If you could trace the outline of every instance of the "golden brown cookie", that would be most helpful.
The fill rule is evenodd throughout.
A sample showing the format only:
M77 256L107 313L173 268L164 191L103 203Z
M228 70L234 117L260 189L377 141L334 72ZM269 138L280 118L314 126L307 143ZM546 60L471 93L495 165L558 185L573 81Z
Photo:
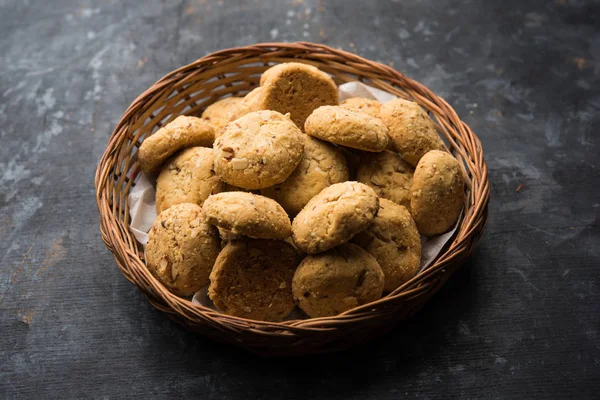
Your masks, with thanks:
M365 113L375 118L379 118L380 109L382 104L379 101L371 99L358 97L353 97L345 100L340 103L340 107L348 109L352 111Z
M262 194L275 200L291 215L295 215L317 194L330 185L348 180L348 170L344 156L340 150L328 143L306 136L303 156L301 162L291 175L283 183L261 190Z
M228 97L219 100L207 107L202 114L202 119L208 122L214 128L215 137L218 137L227 123L233 120L239 113L243 100L241 97Z
M379 118L374 118L364 113L352 111L338 106L324 106L315 110L307 119L305 123L305 132L311 136L333 143L357 149L373 152L383 151L388 145L388 130Z
M380 199L380 208L377 215L369 227L355 236L352 241L364 249L375 258L383 271L385 277L384 292L390 292L409 280L418 272L420 266L421 252L421 239L413 218L405 207L385 199Z
M140 167L142 171L148 174L157 170L167 159L180 150L188 147L197 146L211 147L214 140L214 130L207 122L199 118L187 116L179 116L144 140L138 151L138 158Z
M226 125L223 133L215 142L215 170L222 180L230 184L247 189L262 189L283 182L294 170L302 158L304 143L303 134L288 117L274 111L256 111L248 114Z
M399 154L388 151L384 151L379 153L371 153L364 156L357 170L357 181L364 183L373 188L376 194L380 197L393 201L410 209L410 187L414 170L411 165L405 162Z
M242 100L236 112L232 117L231 121L238 119L249 113L262 110L266 110L264 103L264 96L265 88L260 86L255 88L245 95Z
M246 192L224 192L208 197L204 203L203 211L209 223L233 233L248 236L253 238L274 239L283 239L291 235L291 226L289 218L282 207L275 201L266 197Z
M294 299L301 309L311 317L324 317L336 315L353 308L379 299L382 294L384 283L384 274L376 260L367 252L358 246L350 243L346 243L320 254L306 256L295 272L292 283L292 288Z
M259 109L264 109L277 111L283 114L290 113L291 118L298 127L302 129L306 119L314 110L323 105L335 105L339 104L338 89L331 77L314 66L294 62L275 65L261 75L261 85L264 89L260 101Z
M458 161L453 156L446 152L434 150L424 155L419 162L415 171L411 188L411 211L420 233L427 236L431 236L447 232L456 222L463 207L464 199L464 181Z
M389 136L396 149L409 164L416 166L420 158L426 153L431 150L444 150L445 146L436 131L433 122L424 110L417 103L401 99L396 99L384 104L381 108L380 117L389 130Z
M282 241L249 239L235 240L227 244L218 257L210 277L209 296L219 310L226 314L257 320L279 321L286 317L294 308L294 304L291 287L294 272L300 260L296 252L292 246Z
M146 263L149 270L168 290L177 295L184 296L190 296L209 283L209 276L220 249L220 240L216 229L205 221L200 207L195 204L184 203L175 205L159 214L148 234L148 241L145 252Z
M204 201L209 195L221 192L224 188L224 184L216 175L213 169L214 154L213 149L204 147L193 147L183 151L168 162L162 169L156 181L156 209L159 213L175 204L184 203L193 203L201 206Z
M349 181L332 185L321 191L317 196L313 197L294 219L292 227L294 241L299 249L307 253L312 254L328 250L351 239L357 233L367 228L374 218L379 207L379 200L373 189L361 183Z

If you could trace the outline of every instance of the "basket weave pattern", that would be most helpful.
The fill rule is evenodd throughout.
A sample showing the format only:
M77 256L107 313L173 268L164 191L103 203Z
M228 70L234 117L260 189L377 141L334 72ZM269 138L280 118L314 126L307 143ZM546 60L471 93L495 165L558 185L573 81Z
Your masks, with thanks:
M218 340L235 344L257 353L268 355L296 355L334 351L342 349L380 334L418 311L472 252L486 225L489 185L481 142L448 104L421 84L406 77L388 66L339 50L311 43L265 43L246 47L229 49L210 54L165 76L134 100L121 119L110 137L106 150L98 166L95 178L96 193L102 237L125 277L145 293L152 305L192 331L198 332ZM258 84L262 72L275 63L298 61L313 65L332 75L337 84L352 81L360 81L400 97L415 101L428 110L436 122L438 130L460 162L466 182L465 206L463 218L453 240L429 267L390 294L377 301L348 311L338 316L276 323L249 320L222 314L171 294L149 272L143 260L143 251L128 228L130 221L127 198L138 170L136 153L143 139L180 115L199 115L208 105L225 96L242 96Z

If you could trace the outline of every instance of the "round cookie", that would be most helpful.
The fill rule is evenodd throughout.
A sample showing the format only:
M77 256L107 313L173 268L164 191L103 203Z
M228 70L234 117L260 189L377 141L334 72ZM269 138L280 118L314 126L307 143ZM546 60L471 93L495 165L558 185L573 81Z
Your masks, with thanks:
M379 152L384 150L388 145L388 130L379 118L374 118L364 113L352 111L338 106L324 106L315 110L307 119L305 123L305 132L311 136L333 143L357 149L373 152Z
M410 209L410 187L413 175L413 170L412 166L405 162L399 154L388 151L382 151L384 152L367 154L360 163L357 169L357 181L364 183L372 187L376 194L380 197L393 201Z
M304 152L301 162L291 175L283 183L261 190L262 194L275 200L291 215L297 214L311 199L328 186L348 180L349 174L345 159L340 149L320 140L305 136Z
M375 118L379 118L380 109L382 104L379 101L371 99L358 97L353 97L345 100L340 103L340 107L353 111L357 112L361 112L369 115Z
M437 133L434 124L425 111L417 103L401 99L395 99L382 105L380 113L380 117L389 130L390 139L393 143L395 148L409 164L416 166L422 156L430 150L446 150L443 142Z
M314 66L295 62L279 64L268 69L262 74L260 84L264 89L259 108L277 111L283 114L290 113L292 120L299 128L303 128L306 118L317 108L324 105L335 105L339 104L338 89L331 77Z
M202 118L212 126L216 137L220 136L221 133L226 124L234 119L238 114L244 99L240 97L226 97L228 98L221 99L207 107L202 114Z
M146 263L149 270L168 290L177 295L184 296L190 296L209 283L209 276L220 249L220 240L216 229L205 222L200 206L194 204L184 203L175 205L159 214L148 234L148 241L145 252Z
M169 158L180 150L184 148L195 146L204 146L208 147L212 146L214 139L214 129L205 121L199 118L187 116L179 116L144 140L139 148L138 155L139 164L142 171L148 174L155 171Z
M291 227L290 220L282 207L275 201L266 197L246 192L224 192L208 197L203 205L203 211L208 222L232 233L248 236L253 238L274 239L283 239L291 235Z
M260 86L255 88L245 95L242 100L240 104L238 109L232 118L231 121L238 119L249 113L266 109L263 103L265 88Z
M418 272L420 266L421 252L421 239L413 218L405 207L385 199L380 199L380 208L377 215L369 227L355 236L351 241L363 248L376 259L385 276L384 291L390 292L409 280Z
M279 321L286 317L295 307L291 289L294 272L300 260L294 248L285 242L281 241L249 239L245 238L228 243L218 256L211 274L208 295L220 311L230 315L257 320Z
M464 199L464 179L458 162L452 155L443 151L433 150L424 155L419 162L415 171L411 188L411 211L420 233L427 236L437 235L448 231L456 222L463 207Z
M293 239L299 249L310 254L322 252L348 241L357 233L367 228L377 213L379 206L379 200L373 189L361 183L349 181L332 185L321 191L317 196L313 197L295 218L292 224Z
M384 285L384 273L375 259L367 252L358 246L350 243L345 243L324 253L306 256L295 272L292 283L292 288L294 299L301 309L311 317L322 317L333 316L358 306L372 302L381 297Z
M215 153L215 170L222 180L232 185L247 189L262 189L283 182L294 170L301 160L304 146L303 134L288 117L275 111L257 111L248 114L226 125L222 135L218 137L214 145Z
M156 182L156 209L159 213L175 204L184 203L193 203L201 206L204 201L212 194L218 193L224 190L224 184L216 175L213 169L214 154L213 149L204 147L194 147L185 150L176 156L162 168Z

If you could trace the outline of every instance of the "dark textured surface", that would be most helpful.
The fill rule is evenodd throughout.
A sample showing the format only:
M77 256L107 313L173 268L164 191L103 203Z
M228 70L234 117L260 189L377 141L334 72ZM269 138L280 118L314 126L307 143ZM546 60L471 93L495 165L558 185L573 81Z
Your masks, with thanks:
M425 398L597 398L600 387L600 226L600 173L598 168L600 117L600 3L569 0L543 1L337 1L333 2L258 0L235 5L228 1L46 1L0 0L0 355L0 396L7 398L118 398L127 394L211 398L329 397L390 399L401 396ZM446 98L483 141L492 184L489 227L473 258L419 315L378 341L341 354L295 360L265 360L188 334L151 307L140 292L122 277L100 239L93 184L94 171L111 131L127 106L139 93L164 74L213 50L271 40L324 42L394 66Z

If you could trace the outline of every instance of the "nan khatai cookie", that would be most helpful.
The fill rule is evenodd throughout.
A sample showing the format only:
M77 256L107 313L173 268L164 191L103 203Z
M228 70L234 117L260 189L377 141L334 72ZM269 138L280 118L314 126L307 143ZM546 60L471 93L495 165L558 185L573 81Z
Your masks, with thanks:
M304 147L303 133L298 128L288 117L275 111L256 111L248 114L226 125L222 134L215 142L215 170L222 180L232 185L248 189L261 189L283 182L294 170L301 160Z
M220 136L221 133L226 124L236 118L240 110L243 101L243 97L227 97L212 104L207 107L202 114L202 119L208 122L213 127L215 136L216 137Z
M224 184L216 175L213 169L214 156L213 149L204 147L194 147L185 150L176 156L162 168L156 182L156 208L159 213L175 204L184 203L193 203L201 206L208 196L221 192L224 188Z
M201 209L198 205L185 203L175 205L159 214L148 234L148 241L145 252L146 264L151 273L172 293L182 296L190 296L209 283L209 276L220 249L220 239L216 229L204 220Z
M367 114L353 111L337 106L324 106L315 110L307 119L305 125L305 132L311 136L333 143L357 149L373 152L383 151L388 145L388 130L380 119L371 117Z
M315 196L325 188L333 184L347 181L349 176L345 158L341 150L328 143L306 136L303 156L301 162L291 175L282 183L262 190L262 194L276 200L290 215L295 215Z
M416 103L402 99L395 99L384 104L381 108L380 117L389 130L389 136L396 149L409 164L416 166L422 156L430 150L445 150L445 146L437 133L433 122L429 117L423 108Z
M210 277L209 296L219 310L226 314L257 320L279 321L286 317L295 307L291 287L293 275L300 260L294 248L285 242L281 241L246 239L235 240L227 244L218 257Z
M352 111L365 113L375 118L379 118L380 109L382 104L379 101L371 99L358 97L353 97L345 100L340 103L340 107L348 109Z
M378 196L395 202L410 209L410 187L412 182L413 172L413 167L404 161L399 154L388 151L382 151L384 152L367 154L362 160L357 169L357 180L370 186Z
M283 239L291 235L291 227L290 220L283 208L275 201L267 197L245 192L224 192L208 197L203 205L203 211L209 223L232 233L248 236L253 238L274 239Z
M346 243L320 254L306 256L297 269L293 277L292 288L294 299L301 309L311 317L323 317L336 315L353 308L377 300L381 297L384 285L384 273L375 259L367 252L358 246L350 243Z
M335 105L339 104L338 90L336 85L331 77L317 68L306 64L292 62L280 64L270 68L262 74L260 84L263 89L259 105L260 109L274 110L283 114L290 113L292 120L299 128L303 128L306 118L317 108L324 105Z
M447 152L433 150L424 155L419 162L415 171L411 188L411 211L420 233L427 236L437 235L448 231L456 222L463 207L464 199L464 181L458 161Z
M360 246L373 256L381 267L385 276L384 291L390 292L409 280L418 272L420 266L421 252L421 239L413 218L405 207L385 199L380 199L380 208L377 215L369 227L355 236L352 241Z
M139 165L143 172L147 173L151 173L155 171L169 158L180 150L184 148L195 146L211 146L214 140L214 131L211 125L207 122L199 118L187 116L180 116L175 119L144 140L141 145L138 152Z
M345 182L332 185L323 190L319 194L309 201L299 214L295 217L292 225L293 237L295 243L300 250L310 254L322 252L348 241L357 233L367 228L377 213L379 206L379 200L373 189L359 182Z

